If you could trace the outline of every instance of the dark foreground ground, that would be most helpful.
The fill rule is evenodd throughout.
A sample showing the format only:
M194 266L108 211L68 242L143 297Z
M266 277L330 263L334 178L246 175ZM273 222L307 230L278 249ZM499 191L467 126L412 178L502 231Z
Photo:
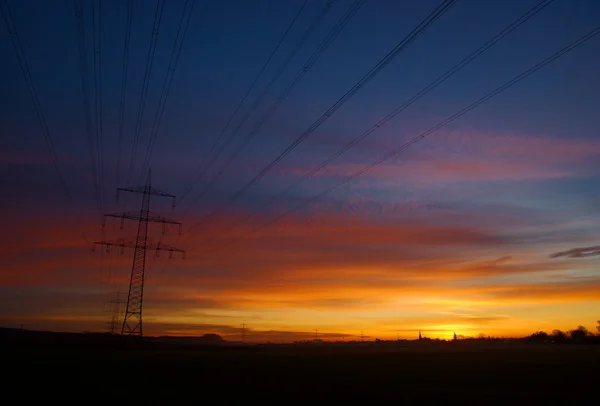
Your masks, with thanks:
M579 402L598 404L600 388L600 346L570 345L496 344L492 345L474 344L462 345L458 342L433 345L408 344L382 347L371 345L350 346L258 347L245 348L129 349L50 347L5 345L2 349L3 396L16 395L24 402L36 398L83 403L128 403L127 398L138 404L299 404L333 404L348 403L372 404L383 401L399 404L534 404L560 404Z

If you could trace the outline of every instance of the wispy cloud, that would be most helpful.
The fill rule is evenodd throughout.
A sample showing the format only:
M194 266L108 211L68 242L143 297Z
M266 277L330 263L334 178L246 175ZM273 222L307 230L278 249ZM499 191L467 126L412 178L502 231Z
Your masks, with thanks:
M550 255L551 258L565 257L572 258L580 258L596 256L600 256L600 246L592 246L590 247L581 247L575 248L565 251L557 252Z
M481 132L473 130L440 134L414 147L416 151L411 151L410 157L400 156L375 167L360 177L379 182L396 182L402 184L440 183L474 181L514 181L561 178L581 174L583 163L600 157L600 143L596 141L578 140L561 140L547 136L520 134L500 134ZM328 166L316 173L313 177L344 177L352 174L364 167L365 162L357 162L357 158L350 156ZM308 168L290 164L284 172L292 176L299 176L307 172ZM389 145L388 141L382 142L382 146ZM383 148L381 153L387 152Z

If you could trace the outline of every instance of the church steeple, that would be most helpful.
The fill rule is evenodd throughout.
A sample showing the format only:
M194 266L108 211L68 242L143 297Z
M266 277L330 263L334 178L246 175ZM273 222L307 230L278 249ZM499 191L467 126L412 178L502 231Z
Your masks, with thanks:
M421 331L419 331L419 340L423 339L422 338Z

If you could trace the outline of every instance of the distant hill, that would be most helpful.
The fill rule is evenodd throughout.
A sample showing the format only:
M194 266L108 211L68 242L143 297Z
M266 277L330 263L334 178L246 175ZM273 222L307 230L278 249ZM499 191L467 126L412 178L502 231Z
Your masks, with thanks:
M0 344L7 346L29 346L42 347L55 346L84 347L93 346L110 347L119 346L123 344L135 343L135 337L124 337L107 333L77 333L25 330L10 328L4 328L0 327ZM178 337L172 336L150 337L144 337L144 345L157 346L204 346L227 345L228 343L220 335L209 333L201 336L191 337Z

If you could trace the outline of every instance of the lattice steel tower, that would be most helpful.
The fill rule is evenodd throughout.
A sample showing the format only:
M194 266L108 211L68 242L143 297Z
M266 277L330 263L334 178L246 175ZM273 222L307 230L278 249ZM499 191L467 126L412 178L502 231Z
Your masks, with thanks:
M150 199L152 195L172 198L174 208L175 196L151 187L151 175L149 171L146 186L122 188L117 188L117 201L120 191L142 194L142 202L140 211L133 211L118 213L104 214L102 225L105 226L106 217L121 218L121 230L125 219L138 221L138 230L135 242L122 239L115 240L94 242L94 250L97 245L105 245L108 252L111 246L121 247L121 252L127 247L134 248L134 253L126 309L121 331L121 335L134 335L142 337L142 317L146 251L154 249L158 257L160 250L169 251L171 257L173 252L180 252L185 255L183 250L163 244L159 241L155 243L148 239L148 222L163 223L163 233L166 233L166 224L178 225L181 235L181 223L150 212Z

